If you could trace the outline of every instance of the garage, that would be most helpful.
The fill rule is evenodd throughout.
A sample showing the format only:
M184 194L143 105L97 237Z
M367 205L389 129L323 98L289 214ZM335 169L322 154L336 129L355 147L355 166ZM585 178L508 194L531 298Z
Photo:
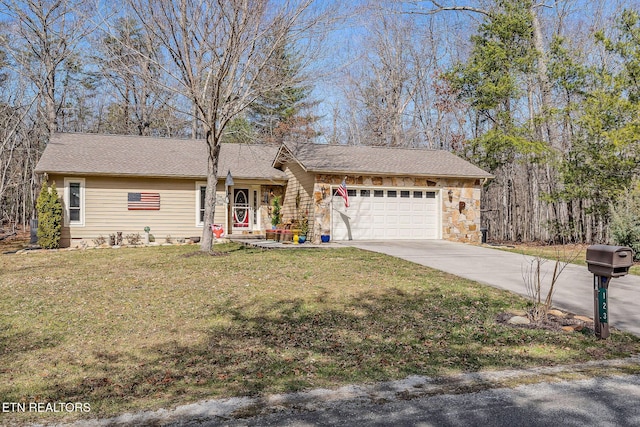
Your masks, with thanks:
M439 210L440 202L440 191L436 189L412 188L350 188L348 191L350 207L346 208L343 198L334 192L331 203L332 207L332 239L337 240L400 239L441 239Z
M336 144L298 144L282 146L272 166L284 172L288 179L284 193L283 218L294 220L307 212L312 243L320 243L326 235L333 241L393 239L441 239L466 242L480 242L481 196L483 185L493 176L449 151L420 148L379 147ZM350 206L346 208L341 195L335 195L338 189L348 191Z

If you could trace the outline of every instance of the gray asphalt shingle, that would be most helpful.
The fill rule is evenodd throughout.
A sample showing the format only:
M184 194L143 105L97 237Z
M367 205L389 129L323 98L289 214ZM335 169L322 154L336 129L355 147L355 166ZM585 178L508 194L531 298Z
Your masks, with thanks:
M489 173L448 151L440 150L362 146L301 144L286 146L307 171L321 173L332 173L398 175L407 175L445 177L488 178L493 177Z
M207 176L207 147L204 140L161 138L115 135L85 134L57 134L51 139L36 168L36 172L75 174L203 178ZM261 145L237 144L223 144L221 148L218 171L219 178L224 178L229 170L236 178L285 180L286 176L283 172L271 166L277 152L277 147Z

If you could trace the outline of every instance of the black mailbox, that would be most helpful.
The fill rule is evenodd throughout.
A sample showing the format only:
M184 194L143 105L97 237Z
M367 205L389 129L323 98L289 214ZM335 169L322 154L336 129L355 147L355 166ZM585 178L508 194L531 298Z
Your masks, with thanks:
M588 270L596 276L609 277L620 277L628 274L629 269L633 264L633 251L630 247L603 245L592 245L587 248L586 259L588 266Z

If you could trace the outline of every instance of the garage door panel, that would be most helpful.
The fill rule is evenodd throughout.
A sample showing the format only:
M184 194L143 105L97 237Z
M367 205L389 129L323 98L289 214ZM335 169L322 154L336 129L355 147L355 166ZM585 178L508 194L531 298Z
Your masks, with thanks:
M345 209L341 197L334 197L333 202L332 217L333 225L332 236L333 240L361 239L421 239L438 238L440 225L439 220L439 204L436 192L424 190L381 190L372 188L356 190L355 195L350 196L350 207Z

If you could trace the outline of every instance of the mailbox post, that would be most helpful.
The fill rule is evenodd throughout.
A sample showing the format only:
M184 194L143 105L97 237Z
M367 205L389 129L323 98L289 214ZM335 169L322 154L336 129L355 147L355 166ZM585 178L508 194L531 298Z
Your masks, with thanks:
M595 334L598 338L605 339L609 337L608 310L608 277L602 276L594 275L594 328Z
M621 246L599 245L592 245L587 248L586 259L589 271L594 274L594 325L595 335L599 338L604 339L608 338L609 334L608 297L608 287L610 279L616 277L621 277L627 274L630 268L633 264L633 249Z

